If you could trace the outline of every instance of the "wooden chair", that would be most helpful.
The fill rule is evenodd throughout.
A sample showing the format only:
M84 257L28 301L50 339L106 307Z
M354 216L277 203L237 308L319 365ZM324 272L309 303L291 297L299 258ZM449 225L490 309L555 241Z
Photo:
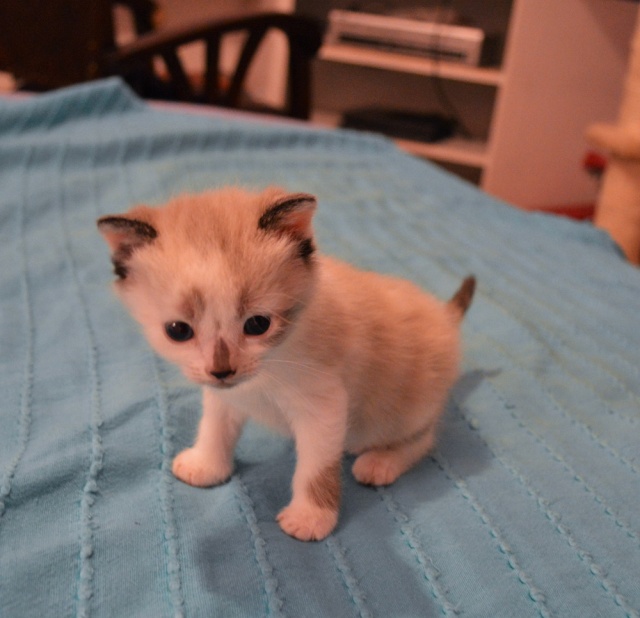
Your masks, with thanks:
M265 13L200 23L197 27L157 31L153 29L155 4L152 0L1 0L0 9L0 69L12 73L24 89L41 91L113 75L120 75L143 97L212 104L239 109L246 107L243 93L245 80L250 66L267 33L275 30L283 33L288 44L287 93L284 107L280 109L260 107L252 110L306 119L310 112L311 63L321 45L322 29L318 21L298 15L275 13ZM186 73L177 52L180 47L198 41L204 42L206 49L206 64L203 77L197 81ZM225 37L242 32L246 34L236 67L228 79L221 79L220 48ZM119 47L115 44L113 8L118 3L133 13L136 37L130 44ZM161 58L167 70L160 75L154 71L153 58Z

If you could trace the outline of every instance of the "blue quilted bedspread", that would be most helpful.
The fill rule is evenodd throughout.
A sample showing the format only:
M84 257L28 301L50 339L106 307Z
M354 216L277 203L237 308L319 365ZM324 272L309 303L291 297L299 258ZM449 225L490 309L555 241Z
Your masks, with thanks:
M383 138L283 124L163 111L146 106L115 80L28 99L0 101L0 616L6 618L86 616L105 617L353 617L504 616L619 617L640 615L640 272L625 263L609 238L590 226L548 216L527 214L502 204L431 165L402 154ZM158 203L179 192L201 190L233 182L258 187L275 183L320 197L316 226L320 248L361 266L408 277L441 297L450 296L466 273L477 275L479 291L464 324L464 372L450 399L436 451L388 489L360 487L351 476L349 458L344 465L344 499L339 526L325 542L305 544L283 535L273 518L288 499L295 458L293 444L256 426L248 427L236 453L236 472L230 482L216 489L194 489L175 480L169 471L172 457L192 441L198 421L199 392L155 356L110 289L112 276L107 248L96 231L95 219L139 202Z

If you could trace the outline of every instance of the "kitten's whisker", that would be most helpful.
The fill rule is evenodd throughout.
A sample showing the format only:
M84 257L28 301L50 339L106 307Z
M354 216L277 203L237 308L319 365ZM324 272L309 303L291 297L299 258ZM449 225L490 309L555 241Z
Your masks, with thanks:
M319 375L334 376L329 372L323 371L318 369L312 365L307 364L296 361L287 360L283 359L277 359L267 358L263 360L263 363L269 362L274 363L280 363L293 365L297 367L301 368L310 373L314 373Z
M279 301L286 300L290 302L290 309L304 304L302 299L282 292L267 294L261 298L260 305L254 306L252 308L253 313L270 313L277 316L279 318L289 322L281 313L273 311L273 304L279 304Z
M282 298L293 301L297 303L301 302L302 299L296 297L281 291L273 292L265 294L261 299L282 299Z
M284 388L292 392L301 400L305 407L310 408L314 406L313 402L307 397L303 393L300 389L296 388L292 383L286 382L280 378L275 374L267 369L263 369L263 373L275 382Z

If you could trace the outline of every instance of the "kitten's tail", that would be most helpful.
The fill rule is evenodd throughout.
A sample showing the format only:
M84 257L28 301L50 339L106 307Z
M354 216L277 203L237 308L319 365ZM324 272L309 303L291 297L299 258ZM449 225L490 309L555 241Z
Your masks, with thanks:
M461 320L471 304L474 294L476 286L476 280L474 276L469 276L464 279L459 289L450 300L448 304L452 307Z

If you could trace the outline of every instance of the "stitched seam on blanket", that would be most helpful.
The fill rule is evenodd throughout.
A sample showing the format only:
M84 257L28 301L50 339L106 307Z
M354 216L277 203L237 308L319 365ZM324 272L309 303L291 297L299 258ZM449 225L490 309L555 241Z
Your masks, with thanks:
M178 144L172 152L171 156L174 162L181 164L181 171L176 171L176 176L182 179L186 179L191 190L195 190L198 184L193 175L193 167L189 157L179 157L175 156L178 150ZM202 131L197 134L196 139L193 145L192 152L198 155L203 155L207 153L209 142L213 140L213 136L211 132L207 131ZM164 195L171 195L176 188L171 184L173 179L164 177ZM210 188L209 183L201 189L206 189Z
M487 244L499 247L505 252L510 246L509 263L513 260L528 269L534 278L539 278L541 273L545 273L545 278L556 275L554 266L558 265L558 260L566 260L566 254L563 243L545 245L545 251L540 251L538 244L528 245L529 236L520 235L517 239L517 245L513 241L512 229L509 217L497 217L490 211L491 226L482 227L482 247L486 249ZM440 242L447 248L460 245L470 250L461 254L477 256L484 254L479 245L472 245L468 242L476 236L468 232L475 227L475 219L471 226L465 226L461 220L459 225L453 226L444 224L437 216L429 223L434 233L430 236L428 245L424 243L421 245L433 249L432 242ZM572 309L579 305L581 310L590 311L590 304L579 302L584 300L583 293L577 293L573 301L567 304ZM626 349L633 350L628 341L621 339L616 332L609 329L606 321L602 320L600 326L618 340ZM445 207L456 208L459 197L449 203L446 195L439 195L439 202ZM572 279L564 282L563 291L572 292L565 284L572 284L571 287L575 288L575 283L582 284ZM609 285L617 285L612 279L618 271L606 273ZM549 251L557 247L561 247L562 255L550 255ZM420 203L424 196L423 191L415 196L416 203ZM504 274L493 268L492 275ZM403 210L411 200L405 200L402 206ZM513 280L516 284L526 280L521 278ZM443 255L436 248L432 255ZM531 300L540 301L549 300L538 297ZM534 234L531 239L534 244L538 236ZM478 210L478 216L482 217L484 210ZM567 297L563 295L556 300L563 300ZM640 368L636 368L636 372L640 377ZM587 288L590 295L593 288ZM572 315L577 314L573 310Z
M174 478L171 469L173 450L171 445L173 434L169 426L169 409L166 387L161 377L161 370L158 360L151 351L147 349L149 361L154 377L154 386L158 420L160 428L159 449L161 456L160 470L157 489L163 528L162 539L165 558L165 568L166 588L172 608L172 616L179 618L185 615L185 601L182 580L182 568L180 563L178 530L175 519L173 489ZM115 155L114 166L118 171L126 193L129 197L128 202L132 201L132 185L128 171L128 155L127 142L118 135L119 147ZM128 135L129 127L121 123L118 127L124 135ZM144 140L145 149L150 147L150 140ZM145 159L149 158L145 152ZM104 214L100 212L95 215Z
M627 601L617 590L614 584L604 576L604 571L585 550L581 548L571 534L569 529L561 523L559 515L547 508L547 502L529 486L523 485L533 498L535 496L538 507L542 509L546 517L555 525L555 529L563 536L570 546L577 554L580 560L589 566L589 572L598 579L602 588L610 594L617 605L624 609L629 616L638 616L634 609L630 607ZM635 465L598 437L588 426L578 419L572 419L568 414L549 392L543 387L538 379L541 389L553 403L555 408L563 415L576 422L598 445L628 467L634 472L638 472ZM516 356L510 354L499 343L476 331L476 336L480 336L494 344L504 354L511 359L514 368L521 372L526 373L517 364L518 360ZM435 258L441 269L453 275L453 269ZM497 302L493 301L489 298L483 299L498 306ZM515 476L522 484L524 477ZM499 463L504 462L494 454ZM505 466L510 471L509 467Z
M539 391L545 394L562 416L571 421L575 421L587 434L593 441L636 474L640 473L640 469L632 461L602 439L585 423L580 419L574 419L558 401L552 393L538 380L536 380L540 386ZM432 258L434 262L438 263L441 269L451 274L457 275L451 267L444 264L441 257L442 253L437 250L433 245L443 238L447 238L446 230L441 230L442 233L439 233L434 236L434 243L428 243L427 251L434 251ZM510 353L496 341L488 337L483 333L478 333L476 330L476 335L484 338L492 343L506 355L511 361L512 366L521 373L525 374L524 370L518 366L518 357ZM497 301L493 300L490 295L485 294L482 301L492 303L499 311L503 310ZM449 233L450 238L445 241L449 243L453 242L452 237ZM532 338L536 339L534 335L525 330ZM434 226L438 223L434 221ZM524 325L519 326L524 329Z
M573 467L540 436L524 424L523 420L516 414L517 406L512 403L507 401L503 395L496 387L490 378L487 378L487 383L497 398L522 430L534 440L552 459L560 464L566 471L572 480L580 485L584 491L590 495L596 503L601 506L606 517L611 519L617 528L622 529L627 535L638 543L640 543L640 538L627 522L623 521L622 519L608 503L606 499L597 492ZM469 422L468 416L464 414L464 407L454 399L456 407L464 418Z
M579 296L569 300L567 283L563 281L562 293L549 295L543 298L538 294L531 292L526 295L526 307L539 306L543 311L536 312L538 325L547 324L542 318L545 310L553 315L568 309L571 313L571 320L564 322L563 327L571 330L575 334L579 333L575 324L591 311L590 304L582 302L583 297ZM628 350L632 349L628 340L624 340L608 327L606 319L598 319L598 330L589 329L589 338L581 337L579 342L584 346L592 342L597 346L589 358L601 374L605 374L624 396L631 397L629 386L624 383L608 369L608 364L603 364L601 360L603 349L595 344L600 331L606 331L609 337L614 337L621 346ZM512 290L527 290L523 283L530 279L525 277L510 278L503 272L493 269L491 280L503 279L505 283L500 289L501 296L509 298L511 310L516 306L523 306L523 293L508 293ZM522 258L523 250L519 247L510 253L509 259L525 272L529 272L533 278L540 272L549 272L549 278L553 270L539 260L538 266L532 266L538 258L539 252L527 256L526 260ZM457 233L449 228L440 227L434 235L434 242L452 243L468 247L470 254L477 255L480 250L479 245L470 243L471 234ZM640 383L640 367L617 354L616 362L621 363L636 377L635 383ZM565 370L569 372L588 390L599 396L590 381L565 366ZM502 307L491 300L491 281L487 281L483 285L490 301L502 312ZM587 367L590 366L579 356L574 354L571 360ZM555 338L566 344L566 339L562 337L562 332L555 329ZM523 321L520 311L512 311L511 315ZM570 304L564 310L560 301L566 299ZM635 425L636 419L622 416L628 422ZM533 338L545 345L541 338L542 329L537 337ZM580 301L580 311L575 311L575 305ZM553 298L558 301L554 305L549 301ZM438 228L438 222L434 221L433 228ZM593 315L598 318L602 316Z
M509 470L520 483L524 486L527 493L536 499L538 506L549 520L555 525L555 529L563 536L569 545L577 554L579 559L589 566L590 573L598 579L601 587L611 595L615 603L631 616L638 615L625 599L617 590L615 586L604 574L604 570L594 561L593 557L580 547L567 527L560 523L560 516L547 507L547 502L539 495L516 469L511 467L497 455L491 451L496 459ZM597 436L588 426L578 419L573 419L582 429L586 431L591 439L634 472L638 472L637 468L633 463ZM503 355L510 359L512 365L519 371L524 372L517 364L518 360L515 356L511 355L495 341L490 340L487 336L476 332L476 336L482 336L486 340L491 341L496 349L501 350ZM555 398L537 379L541 389L562 415L569 416ZM439 267L452 274L456 274L452 268L436 258ZM483 299L496 305L497 302L488 297ZM486 447L491 450L487 443Z
M1 118L0 131L8 133L7 128L10 128L10 135L34 135L39 139L48 131L54 131L62 125L87 118L96 119L105 114L112 114L115 118L121 112L138 113L142 112L149 113L146 103L140 99L118 78L111 78L102 81L80 84L48 93L19 102L19 107L15 104L7 110L6 118ZM53 116L47 116L42 112L48 112L51 108L57 113ZM101 112L96 111L97 106L102 106ZM61 110L63 113L60 118L56 117ZM79 104L79 108L73 109L73 106ZM15 120L19 118L20 124L16 124Z
M174 504L173 485L175 481L172 471L172 462L173 450L171 444L173 436L169 423L169 409L166 385L162 379L161 366L155 355L148 349L153 370L160 429L160 449L162 458L158 489L164 528L163 538L165 554L167 587L173 608L173 614L176 618L184 616L186 612L182 578L182 568L180 563L178 530L174 513ZM146 135L142 141L142 148L136 147L131 151L126 147L119 152L118 164L130 196L132 185L128 174L132 153L139 155L145 161L153 159L152 154L155 141ZM158 186L162 184L163 179L160 174L156 174ZM127 145L132 143L127 141Z
M55 203L62 232L65 260L69 267L75 295L78 299L81 308L83 325L87 344L89 377L91 392L91 400L89 425L90 435L90 460L80 505L80 521L81 525L79 567L77 597L77 615L82 617L90 615L89 603L93 596L94 570L92 563L94 552L94 530L97 526L93 516L93 510L99 491L98 478L103 466L104 451L100 431L102 425L101 390L98 368L98 352L95 334L91 325L88 305L83 293L76 264L73 255L64 208L64 189L59 185L57 195L51 200ZM67 152L66 144L64 144L58 156L60 166L58 178L62 178Z
M578 418L573 418L566 409L540 380L533 377L539 386L538 391L546 396L556 410L566 419L570 422L575 421L578 425L595 443L628 468L634 473L639 474L640 470L634 463L632 459L626 457L616 449L598 436L585 422ZM476 336L482 338L491 343L505 355L511 362L512 368L524 375L528 377L528 373L523 370L518 364L519 360L517 356L511 353L503 346L495 340L488 337L485 334L476 332ZM490 295L486 295L485 301L489 302L495 306L497 310L502 311L502 307L497 302L492 300ZM440 263L441 268L449 272L453 271ZM535 339L534 334L530 335ZM590 389L595 392L593 388Z
M163 543L165 554L165 574L167 581L167 588L173 608L173 615L177 618L183 616L185 602L182 587L182 577L178 549L178 536L174 513L173 480L171 469L171 458L172 454L171 443L172 436L168 424L168 407L166 389L161 377L159 362L149 349L149 361L153 369L154 380L157 409L160 426L159 447L162 458L158 483L158 491L164 529L163 538Z
M235 493L250 532L253 541L254 557L264 581L263 590L265 596L267 615L272 616L283 616L282 610L283 602L278 591L279 586L274 569L269 559L267 549L267 543L260 529L255 511L255 506L246 486L237 474L233 474L232 481L236 489Z
M14 478L20 463L27 449L31 433L32 413L31 409L34 365L34 321L31 295L29 289L29 281L27 263L24 210L26 206L26 187L23 185L23 200L16 210L17 228L16 236L19 246L18 255L20 263L21 290L24 309L25 323L24 329L26 337L24 365L18 417L18 447L16 453L6 468L0 486L0 522L6 510L6 500L10 495ZM34 150L32 146L27 153L24 166L27 170ZM28 175L24 174L24 185Z
M567 281L560 281L556 287L557 294L553 294L544 298L545 304L538 295L531 295L529 299L549 308L554 312L563 304L559 301L566 301L565 308L569 310L574 322L565 322L565 326L577 332L574 325L590 312L598 322L598 329L589 331L594 340L601 334L607 333L606 343L610 345L612 337L623 348L633 353L635 349L628 339L623 338L615 331L610 328L607 320L593 311L590 303L583 302L585 297L579 287L572 281L572 286L567 286ZM521 268L535 279L541 271L547 273L546 283L553 281L557 257L552 258L539 251L524 252L522 246L514 246L509 254L509 258ZM454 237L451 232L440 228L450 238L450 242L460 242L467 245L475 255L480 245L469 245L470 234L464 234ZM640 378L640 367L624 359L619 359L635 374L636 378ZM496 235L495 242L507 246L510 240L509 235L501 232ZM512 278L503 291L509 290L522 283L525 278ZM503 224L499 217L494 219L495 225L488 229L487 233L494 233ZM603 351L601 347L595 347L595 358L599 359ZM494 269L493 274L503 278L505 273L498 272ZM548 301L552 299L558 301L554 306ZM575 311L576 303L579 303L580 311ZM576 293L572 295L572 288L576 289ZM608 276L615 274L607 272Z
M533 376L533 380L537 383L539 387L537 391L546 397L556 411L570 423L575 423L592 441L635 474L640 474L640 468L634 464L633 460L626 457L597 434L592 428L579 418L571 416L567 410L540 380ZM494 347L502 352L512 363L512 369L522 374L527 378L531 377L528 372L517 364L518 359L516 355L512 354L503 346L495 340L485 336L484 334L476 333L477 337L481 338L494 345Z
M345 588L360 617L361 618L370 618L373 616L366 606L366 599L347 561L345 552L335 535L331 535L326 539L325 544L329 551L334 561L336 567L344 583Z
M169 423L169 409L166 385L162 378L161 367L157 358L151 350L147 349L153 373L157 412L160 429L159 446L161 457L160 471L158 481L158 494L163 527L163 545L165 556L165 571L166 585L175 618L179 618L185 615L185 602L182 578L182 570L179 553L179 539L174 510L174 506L172 462L173 450L171 445L173 436ZM128 195L132 197L132 184L129 177L129 164L132 157L132 152L146 161L151 159L149 152L153 145L152 140L147 137L140 140L142 147L136 142L122 140L121 144L126 144L118 150L117 165ZM129 127L125 126L121 128L126 136ZM162 181L159 175L157 181Z
M598 581L600 585L613 599L616 605L622 608L628 616L637 617L638 613L631 607L628 602L618 591L614 584L607 578L603 569L586 550L582 549L567 526L561 523L561 516L551 509L549 504L532 486L530 482L520 471L509 463L490 446L483 438L479 438L492 455L523 487L529 496L535 500L538 508L553 525L555 530L562 536L571 549L575 551L579 559L587 566L589 571ZM460 479L460 483L466 484Z
M414 527L409 518L401 509L397 502L393 499L390 492L385 487L376 487L377 492L386 508L399 526L400 533L417 563L420 567L424 578L431 588L431 595L440 605L440 612L446 616L452 616L458 613L458 609L447 598L445 592L438 582L439 573L432 561L426 554L419 540Z
M561 354L564 347L557 346L558 341L566 348L567 340L558 330L554 329L555 340L550 345L543 333L549 322L543 319L544 312L558 312L557 308L548 303L541 303L532 291L527 297L527 307L531 308L538 304L542 310L536 313L537 317L536 324L539 328L535 336L531 331L526 329L525 322L520 311L516 311L514 308L522 305L521 299L524 294L509 294L508 290L517 288L518 281L507 281L507 285L499 291L502 297L509 299L511 310L510 316L520 320L522 329L543 347L551 347ZM601 376L605 376L619 393L623 393L631 399L632 395L628 387L608 369L608 364L603 364L598 355L602 354L599 348L589 358L591 364L587 363L583 357L578 354L573 354L570 359L572 363L580 365L589 369L593 366ZM600 396L591 382L564 363L562 368L585 388L596 396ZM630 363L625 359L618 355L615 360L640 377L638 368ZM566 328L571 329L574 334L579 334L572 322L579 318L583 310L578 311L572 310L572 320ZM631 424L636 424L636 419L622 416L616 411L608 409ZM586 344L592 340L593 333L589 330L589 338L581 337L581 344ZM490 299L492 295L491 283L487 283L488 295ZM503 311L502 306L492 301L499 311Z
M456 485L461 492L463 496L470 504L473 509L480 517L484 524L488 526L492 537L497 540L500 551L507 557L507 561L509 565L516 573L520 582L527 586L529 592L529 596L538 606L540 615L545 616L549 615L548 610L544 604L544 597L541 592L533 584L530 577L526 575L519 566L513 554L490 521L479 503L468 490L466 483L459 478L454 478L454 474L450 467L442 457L438 458L434 457L435 461L443 471ZM441 265L442 269L452 272L451 270Z
M426 252L432 252L432 261L441 262L440 257L447 254L448 246L467 246L469 255L482 255L482 249L480 245L469 242L475 237L464 225L462 219L457 226L444 226L435 217L430 229L434 232L426 244L422 238L411 237L405 244L412 246L419 241ZM540 252L528 253L525 261L521 247L516 247L509 254L509 261L516 263L534 276L542 271L552 273L554 269L548 264L541 262L536 268L531 265L540 257ZM493 268L490 279L483 283L484 288L490 287L491 282L501 278L506 280L506 284L500 288L500 295L507 296L509 291L522 287L522 282L529 280L523 277L507 279L503 271ZM579 296L569 303L572 319L564 325L577 333L573 323L591 310L588 303L581 302L583 297ZM629 389L600 362L602 352L601 348L596 348L592 359L605 374L627 394ZM631 349L628 341L620 339L615 332L607 328L607 319L599 319L597 332L589 331L589 338L581 343L587 343L604 328L626 349ZM549 302L549 297L545 297L546 303L542 302L539 294L527 294L527 307L537 304L553 313L557 313L557 309ZM636 377L640 379L640 367L616 355L616 360L626 366ZM399 217L394 228L395 237L401 240L405 232L402 227L403 217ZM562 294L552 295L554 299L560 300L567 296L567 288L566 284L561 288ZM578 375L574 374L577 380L581 381L590 391L595 392L592 385ZM522 302L523 294L513 294L509 299L517 304ZM499 241L503 247L508 236L503 235L495 239L496 245ZM486 234L493 230L493 226L485 231L482 241L485 247L487 242ZM580 311L575 311L575 305L579 301ZM491 296L485 294L491 303ZM500 224L499 217L495 223ZM436 247L441 243L442 249ZM634 419L627 419L632 423ZM410 229L405 233L411 233ZM499 311L503 308L498 306Z
M539 615L545 618L551 617L546 605L544 595L533 582L531 577L527 575L518 562L513 552L508 545L496 525L492 523L488 515L476 497L472 494L464 480L454 472L451 466L441 454L436 451L432 454L432 458L448 479L453 483L472 509L478 516L483 524L488 528L490 536L494 539L500 552L504 555L508 565L515 574L520 583L527 588L528 596L535 604Z

